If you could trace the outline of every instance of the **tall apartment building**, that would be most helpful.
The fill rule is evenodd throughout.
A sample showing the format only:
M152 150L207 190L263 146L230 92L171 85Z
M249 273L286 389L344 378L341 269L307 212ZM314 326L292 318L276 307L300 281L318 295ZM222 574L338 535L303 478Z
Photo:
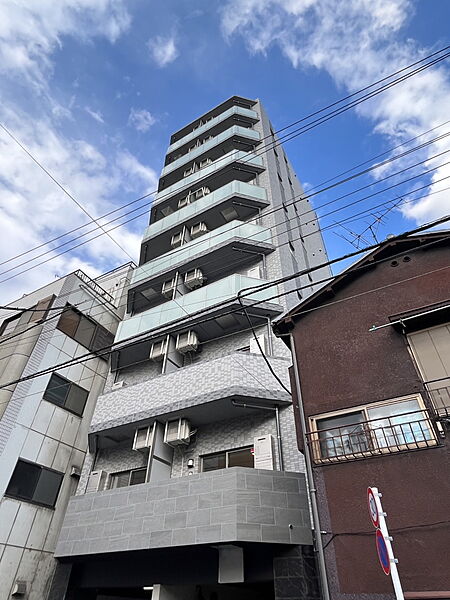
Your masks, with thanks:
M97 397L102 392L108 371L108 356L94 355L93 360L54 371L40 377L11 383L25 377L78 357L90 351L95 353L112 342L123 313L125 292L130 279L131 265L125 265L92 281L82 270L74 272L11 303L10 307L24 307L22 311L4 309L0 313L0 386L7 386L0 389L0 595L1 599L18 598L42 600L48 593L56 562L52 556L70 496L75 493L87 449L87 434Z
M71 500L61 533L56 554L60 563L51 598L120 598L189 599L281 599L298 587L298 598L317 597L311 554L311 531L301 455L297 449L290 395L268 371L251 328L281 381L288 387L289 352L271 333L271 320L312 290L315 280L329 275L326 268L288 283L238 296L239 292L324 261L325 253L317 219L281 146L274 145L275 135L260 102L234 96L172 135L148 227L142 241L140 265L134 272L128 295L127 316L118 328L111 376L96 408L89 435L90 448L76 497Z

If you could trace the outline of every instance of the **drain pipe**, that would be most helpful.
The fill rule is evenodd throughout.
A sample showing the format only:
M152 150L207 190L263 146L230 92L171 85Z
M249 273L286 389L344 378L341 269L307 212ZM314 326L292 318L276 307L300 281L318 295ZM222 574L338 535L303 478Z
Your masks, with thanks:
M330 596L328 582L320 522L317 499L317 490L315 486L310 451L306 434L306 421L301 392L300 380L296 356L294 335L290 332L290 338L291 350L293 358L293 367L295 379L295 383L302 434L306 471L312 514L315 537L315 541L318 558L319 574L323 600L330 600Z
M277 438L277 444L279 459L279 463L280 471L284 471L284 464L282 447L281 436L281 430L279 416L279 410L278 406L273 407L256 405L252 404L242 403L232 400L233 406L261 410L275 411L276 430Z

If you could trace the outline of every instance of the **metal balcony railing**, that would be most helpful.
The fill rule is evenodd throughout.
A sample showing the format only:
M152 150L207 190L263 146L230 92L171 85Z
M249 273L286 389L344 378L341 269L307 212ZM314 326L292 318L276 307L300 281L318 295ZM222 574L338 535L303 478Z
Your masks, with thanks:
M441 417L450 417L450 377L447 377L424 382L437 415Z
M311 448L315 463L323 464L353 460L437 446L437 439L436 434L426 409L359 422L352 424L314 431L307 433L307 438Z

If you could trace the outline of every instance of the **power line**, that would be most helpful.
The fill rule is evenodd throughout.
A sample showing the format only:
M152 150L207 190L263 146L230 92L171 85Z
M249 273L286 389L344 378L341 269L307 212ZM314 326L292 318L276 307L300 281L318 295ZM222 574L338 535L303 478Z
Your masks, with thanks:
M436 269L411 277L364 291L342 299L330 302L314 308L305 310L298 314L306 313L357 298L364 295L385 289L413 280L418 279L427 275L446 270L450 268L450 266L447 266ZM89 361L98 357L95 353L90 352L80 357L80 360L74 358L64 363L53 368L49 368L47 371L51 373L62 367L67 368L74 365ZM404 250L403 250L386 258L375 260L369 264L365 264L358 266L353 269L353 272L362 271L373 268L374 265L378 265L396 258L404 254ZM408 250L408 254L428 248L432 247L440 242L439 238L438 240L433 240L415 248ZM135 341L124 347L129 347L143 342L144 341L150 342L154 340L161 339L162 332L158 332L149 338L148 337L143 340ZM270 300L296 292L298 290L291 290L279 293L268 299ZM336 276L330 276L315 283L317 284L323 284L336 279ZM126 368L147 362L148 358L140 361L135 361L124 368ZM214 341L237 333L233 332L224 336L203 342L202 344ZM240 308L230 311L224 314L232 314L241 312ZM201 323L207 322L216 318L215 316L204 319ZM254 302L250 307L260 304L266 300ZM408 232L400 235L404 236L413 235ZM311 286L299 286L299 289L303 289ZM49 373L43 373L34 376L41 376ZM107 350L105 354L109 354L111 350ZM378 247L382 246L384 242L377 245ZM138 334L132 338L137 338L140 334ZM197 313L205 312L203 309ZM185 330L185 325L180 328ZM28 397L28 395L20 398L21 399ZM284 337L283 333L278 337ZM402 239L407 239L407 237L402 237ZM117 344L122 344L122 342L118 342ZM100 352L106 349L100 349ZM9 383L6 386L13 384ZM33 376L29 378L34 378Z
M291 136L288 141L310 129L321 124L327 120L336 116L349 109L381 92L390 87L399 83L425 69L430 67L439 62L446 59L450 54L449 52L443 56L436 58L432 61L424 65L408 74L403 76L397 81L392 82L385 87L382 88L371 93L368 97L364 97L357 100L352 103L349 106L341 108L335 115L333 111L333 113L316 121L321 121L319 122L314 122L307 125L308 129L301 131L297 130L286 135L281 138ZM357 91L344 98L333 103L324 108L309 115L297 121L292 124L286 126L278 132L280 132L289 128L314 116L323 112L329 108L337 105L350 98L360 94L364 91L373 87L386 80L390 79L396 75L405 71L418 64L422 63L431 58L446 51L450 46L447 46L438 51L435 52L393 73ZM34 162L39 165L55 183L84 211L91 220L96 223L98 227L102 229L103 233L108 234L101 224L97 220L90 216L87 212L65 189L38 161L34 158L31 154L4 126L0 124L0 125L11 137L30 157ZM120 249L126 253L131 258L128 254L114 239L109 236ZM151 192L146 195L141 197L140 200L151 195L157 191ZM68 234L64 234L54 239L59 239ZM275 148L276 146L281 144L281 141L271 147ZM12 258L4 262L8 262L11 260L15 260ZM106 214L110 214L117 211L112 211ZM247 154L251 154L250 150ZM223 156L222 158L217 160L223 160ZM75 249L77 246L71 249ZM41 244L39 247L43 246ZM265 136L268 138L269 136ZM215 161L216 163L219 161Z
M386 205L392 202L390 198L389 200L374 206L345 218L340 221L321 228L321 232L331 229L344 223L356 220L369 211ZM19 333L13 334L4 340L0 340L0 345L4 344L8 345L14 337L18 337L27 331L39 326L40 322L31 326L24 331ZM289 240L281 244L275 247L278 249L292 242L300 241L312 235L316 235L318 231L312 231L314 232L304 234L295 239ZM402 205L402 206L409 203L432 194L440 193L450 188L445 188L425 195L417 197L409 201L405 200ZM65 310L60 307L55 310L60 310L62 312L46 320L49 320L58 317ZM81 305L91 300L86 300L73 306L77 308L80 308ZM410 192L410 193L414 193L428 186L422 186ZM321 282L312 282L306 286L302 287L311 287ZM119 304L115 309L119 309L128 303L126 300L123 304ZM232 266L239 263L241 261L237 260L228 264ZM450 175L440 180L435 183L450 178ZM365 199L365 197L353 203L360 202ZM286 219L286 222L291 220L296 217L292 217L291 219ZM97 315L91 314L89 315L93 318ZM73 292L68 292L66 296L70 295ZM332 211L326 215L333 213L337 211ZM23 310L31 310L24 307ZM111 278L115 278L114 274ZM25 339L21 337L21 341Z
M51 368L42 370L33 374L28 375L2 385L0 385L0 389L53 372L58 368L66 367L81 363L106 354L109 354L112 350L119 349L144 341L149 341L149 333L150 335L150 341L161 337L162 331L158 331L151 335L152 329L129 337L119 342L115 342L111 345L98 349L95 353L89 352L75 359L70 360ZM324 267L372 250L378 248L385 243L380 244L374 244L368 247L355 251L313 267L300 271L289 276L281 278L272 282L258 286L254 286L241 290L241 297L252 295L256 292L279 284L303 274L317 270ZM407 238L415 234L450 221L450 215L447 216L403 233L390 239L388 243L393 243ZM210 307L200 310L188 315L188 322L193 320L196 316L210 309ZM396 282L376 289L376 290L387 288L402 282ZM184 319L180 319L177 323L182 322L178 330L185 329ZM229 304L230 300L215 305L215 308ZM450 265L430 272L428 273L439 271L450 268ZM268 300L264 300L253 303L252 306ZM166 331L168 328L166 323L162 329ZM367 291L357 295L358 296L369 292ZM406 279L409 280L414 279L419 276ZM209 320L216 318L210 317Z
M352 180L371 171L373 171L394 161L404 157L417 150L422 149L435 141L438 141L450 135L450 131L413 148L373 166L337 182L311 194L306 195L302 193L291 198L292 202L287 202L286 207L296 203L296 198L302 200L306 200L319 194L332 189L337 186ZM306 215L309 211L316 213L317 210L369 187L373 185L377 185L381 182L405 172L441 155L449 152L449 149L426 159L397 172L389 175L375 182L359 188L317 207L304 212L302 216ZM8 277L1 280L0 283L3 283L19 275L29 271L55 258L73 250L87 242L83 242L68 249L37 264L33 265ZM284 207L280 206L262 214L263 217L273 214ZM108 230L111 231L142 215L135 217ZM183 251L183 246L172 251L171 258L177 253ZM440 165L418 175L422 176L443 165ZM311 222L317 220L314 218L310 221L303 222L302 226L306 226ZM191 248L201 243L201 239L191 244ZM7 270L0 274L5 274L10 271L16 269L19 265ZM89 242L99 237L103 234L99 234L87 241ZM259 216L247 220L247 222L258 220ZM52 249L42 254L52 253L55 249ZM241 222L233 228L241 227ZM69 241L62 245L64 245L71 242ZM393 187L405 182L401 182ZM382 192L376 192L374 195ZM27 260L26 262L21 264L27 264ZM219 233L214 235L221 235ZM81 237L87 234L83 234Z
M134 260L125 249L107 232L95 217L91 216L89 212L84 208L82 204L75 199L73 195L69 193L63 185L43 166L21 142L0 122L0 127L33 161L76 205L81 210L104 232L119 249L123 252L132 260Z
M405 141L348 169L318 184L310 189L310 192L325 184L351 172L360 167L372 162L377 159L426 135L450 123L450 121L446 121ZM21 257L77 231L89 225L89 223L77 227L43 243L29 250L23 252L0 263L0 266ZM103 219L127 207L151 196L153 192L150 192L111 211L98 218ZM142 206L119 216L105 224L105 226L142 208ZM73 241L73 239L50 250L49 252L53 251ZM148 208L144 213L141 213L134 218L138 218L151 211ZM94 229L78 237L82 237L96 230L95 229ZM34 260L46 254L44 253L30 260ZM16 265L13 269L17 268L26 263L21 263L20 265ZM10 270L1 272L0 274L9 272ZM436 138L429 141L436 141Z

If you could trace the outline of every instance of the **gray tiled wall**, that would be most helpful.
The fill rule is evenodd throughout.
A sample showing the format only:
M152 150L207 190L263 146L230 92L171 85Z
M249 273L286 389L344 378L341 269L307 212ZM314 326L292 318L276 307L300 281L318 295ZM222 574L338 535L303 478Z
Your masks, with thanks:
M68 508L56 551L56 557L70 556L185 545L242 541L291 544L311 544L311 534L304 474L258 470L235 467L230 469L202 473L155 484L146 484L73 497Z
M132 385L128 385L99 397L90 432L94 432L162 414L171 410L177 410L234 395L285 400L290 400L290 395L285 392L271 374L260 355L247 353L234 353L217 359L192 365L167 375L163 375ZM271 358L271 364L283 382L289 387L288 368L290 363L287 359Z

